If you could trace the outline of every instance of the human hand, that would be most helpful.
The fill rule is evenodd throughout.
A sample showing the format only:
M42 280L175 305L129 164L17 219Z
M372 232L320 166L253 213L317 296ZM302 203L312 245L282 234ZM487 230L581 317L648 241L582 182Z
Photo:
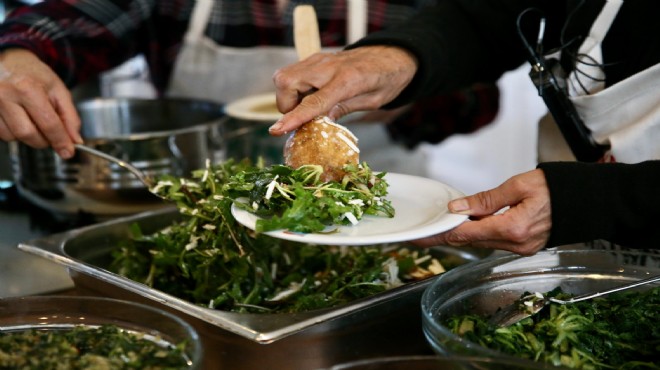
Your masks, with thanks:
M45 148L51 146L64 160L74 155L74 143L82 143L83 141L79 133L80 125L80 119L74 106L70 92L60 78L32 52L21 49L9 49L0 53L0 139L7 141L20 141L34 148Z
M417 62L414 56L403 48L389 46L367 46L332 54L326 53L317 53L300 62L279 69L273 76L276 89L277 104L279 111L287 113L269 129L271 135L280 136L294 129L320 115L326 115L335 121L348 113L364 110L374 110L391 101L410 83L417 69Z
M550 193L542 170L538 169L512 177L497 188L459 199L451 201L448 206L451 212L470 215L472 219L444 233L412 242L420 246L446 245L455 246L468 246L498 249L512 252L522 255L533 255L545 246L549 238L552 224L551 219ZM511 207L501 212L497 211Z

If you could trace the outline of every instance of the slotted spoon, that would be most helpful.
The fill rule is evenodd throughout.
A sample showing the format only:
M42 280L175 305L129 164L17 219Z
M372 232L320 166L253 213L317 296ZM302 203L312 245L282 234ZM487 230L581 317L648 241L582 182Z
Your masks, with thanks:
M551 297L547 297L539 293L528 295L517 300L513 303L498 310L489 320L490 324L500 327L507 327L512 325L541 311L544 307L550 303L565 304L570 304L625 290L660 281L660 276L655 276L649 278L621 285L602 291L589 293L573 297L567 300L563 300Z

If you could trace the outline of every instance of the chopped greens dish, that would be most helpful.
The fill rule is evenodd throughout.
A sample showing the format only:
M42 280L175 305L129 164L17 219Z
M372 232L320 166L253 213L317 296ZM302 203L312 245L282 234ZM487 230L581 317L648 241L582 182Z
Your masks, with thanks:
M508 327L494 327L488 323L488 318L472 315L459 315L448 318L444 324L450 331L470 341L491 349L515 356L574 369L660 369L660 286L646 291L621 292L584 301L563 305L551 302L545 309L534 315ZM571 295L563 293L559 288L545 294L567 300Z
M173 346L166 346L160 341L147 339L140 334L125 331L113 325L105 325L97 327L78 325L67 329L40 330L34 329L0 332L0 369L82 369L86 370L101 369L124 369L161 370L190 369L184 350L184 344Z
M393 217L395 212L389 201L385 199L388 185L384 179L385 173L374 174L365 162L358 166L350 165L345 166L346 174L341 182L334 181L324 182L320 180L324 168L319 165L305 165L296 169L283 165L276 165L246 170L236 174L224 186L232 198L241 198L242 202L235 203L241 208L262 217L256 223L256 232L262 232L283 229L301 233L321 232L329 225L340 225L357 224L365 214L387 217Z
M231 215L231 205L235 198L245 197L258 204L255 208L258 212L278 214L283 208L284 200L294 194L296 199L306 199L302 204L295 203L291 208L305 208L306 212L322 203L314 199L318 193L330 194L328 202L334 204L328 217L337 218L350 211L359 216L361 211L348 201L349 197L362 200L367 205L365 213L391 212L386 203L375 200L385 193L385 183L377 176L373 176L366 166L354 170L352 188L344 184L318 184L313 178L319 175L312 169L293 170L284 166L264 167L246 160L240 161L230 160L224 163L193 172L191 179L162 178L157 185L158 193L176 202L184 219L154 233L144 235L137 224L133 226L133 236L113 251L113 261L110 269L119 274L190 302L221 310L256 313L297 312L331 307L393 288L405 283L422 279L442 272L457 261L441 261L432 256L430 249L413 249L398 245L347 247L312 245L277 239L248 229L236 222ZM279 182L273 185L275 178L294 183L293 190ZM339 207L339 198L346 205Z

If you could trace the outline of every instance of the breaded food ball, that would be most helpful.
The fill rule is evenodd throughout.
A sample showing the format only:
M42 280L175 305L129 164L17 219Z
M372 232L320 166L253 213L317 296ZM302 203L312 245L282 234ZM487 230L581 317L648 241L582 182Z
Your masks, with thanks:
M324 116L321 116L301 126L287 139L284 149L284 156L285 164L294 168L309 164L322 165L324 170L321 180L326 181L341 181L345 173L342 168L347 164L359 164L359 149L357 144L358 138L345 127Z

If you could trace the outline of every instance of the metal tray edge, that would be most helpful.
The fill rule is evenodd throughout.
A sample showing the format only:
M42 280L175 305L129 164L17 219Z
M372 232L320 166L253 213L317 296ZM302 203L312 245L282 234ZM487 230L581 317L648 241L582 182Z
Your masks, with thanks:
M93 225L19 243L18 248L22 251L48 259L69 269L119 287L148 299L204 321L258 343L270 343L301 331L323 322L335 319L394 300L407 293L423 289L435 279L429 278L421 281L410 283L370 297L365 298L340 306L329 309L314 311L298 314L280 314L291 318L283 320L282 325L266 330L258 330L237 322L236 315L249 315L216 310L191 303L111 272L78 260L68 255L64 249L67 242L88 230L106 227L113 224L133 222L144 218L172 212L171 208L145 212L138 214L119 218Z

